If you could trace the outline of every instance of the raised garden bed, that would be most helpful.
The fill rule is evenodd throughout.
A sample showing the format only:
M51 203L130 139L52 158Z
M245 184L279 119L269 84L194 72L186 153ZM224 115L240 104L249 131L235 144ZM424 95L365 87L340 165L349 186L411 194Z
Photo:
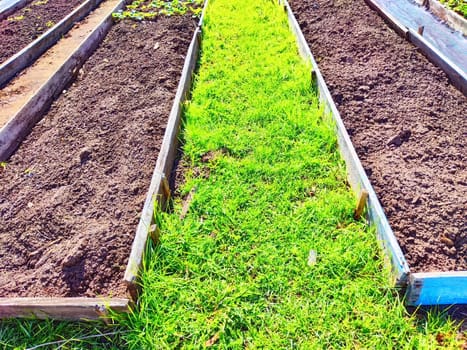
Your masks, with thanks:
M17 11L4 20L0 21L0 42L2 43L0 51L0 63L2 63L47 31L62 19L76 7L85 1L83 0L48 0L44 1L35 1L24 8Z
M466 60L467 42L461 32L457 32L440 20L426 9L408 0L397 0L393 1L377 0L364 0L367 4L381 15L389 25L397 31L402 36L412 43L432 62L443 70L449 78L451 83L467 96L467 65Z
M361 1L346 3L318 1L313 5L300 1L292 1L291 5L324 75L360 158L378 195L413 272L456 271L466 270L466 232L464 216L466 184L462 176L465 172L464 148L465 122L462 112L466 107L466 98L449 84L444 73L430 63L407 42L389 29L380 17Z
M138 23L123 21L113 27L103 43L86 64L76 82L58 99L19 149L3 166L1 174L0 214L2 226L1 232L0 258L2 262L1 297L52 296L58 297L99 296L126 297L127 293L123 278L135 232L154 168L177 87L177 83L196 23L191 15L158 18L155 22Z
M52 46L62 39L68 39L74 35L79 35L82 37L86 35L88 29L92 27L94 19L107 8L115 6L116 0L110 0L102 3L102 0L86 0L70 12L62 19L54 25L50 21L50 28L27 45L0 64L0 88L5 85L20 72L27 67L32 65L40 56ZM96 36L101 37L106 33L101 33ZM81 21L78 25L75 25L77 21ZM66 52L73 52L73 49ZM86 57L81 58L84 61ZM86 21L82 21L85 17ZM74 31L70 30L74 27ZM96 11L96 7L99 7Z

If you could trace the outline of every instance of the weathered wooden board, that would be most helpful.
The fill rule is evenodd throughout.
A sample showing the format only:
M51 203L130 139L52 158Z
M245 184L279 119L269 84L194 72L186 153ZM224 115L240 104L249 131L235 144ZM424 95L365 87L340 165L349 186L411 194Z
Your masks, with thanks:
M0 318L10 318L14 317L43 319L50 318L66 320L92 320L106 317L110 310L118 312L129 312L131 304L129 300L124 298L76 298L68 297L66 298L0 298Z
M79 44L76 50L70 53L66 51L64 61L54 70L44 77L44 73L43 68L35 66L27 69L37 76L40 84L36 92L35 90L19 107L13 108L13 115L7 115L8 121L0 129L0 161L5 161L14 151L28 134L34 126L42 117L44 111L49 107L52 102L62 91L72 79L81 66L97 47L106 35L112 24L111 14L124 6L125 1L119 1L114 0L103 3L102 7L95 11L94 13L99 23L92 31L82 39L78 34L76 40L79 40ZM27 79L26 73L11 82L12 85L16 80ZM8 114L7 108L4 103L2 113ZM32 83L28 80L27 84ZM85 28L85 25L79 28Z
M159 154L149 189L133 243L124 279L129 288L134 299L137 297L138 289L138 276L142 263L149 233L149 229L154 223L154 209L164 207L170 193L164 187L168 186L167 180L170 176L177 152L178 144L178 138L180 130L183 109L183 105L190 91L193 77L199 55L201 40L201 31L198 27L195 32L187 54L181 77L168 122L162 145Z
M5 84L22 70L30 65L48 49L58 41L76 22L81 20L100 4L103 0L87 0L49 30L27 46L6 61L0 65L0 86L4 86Z

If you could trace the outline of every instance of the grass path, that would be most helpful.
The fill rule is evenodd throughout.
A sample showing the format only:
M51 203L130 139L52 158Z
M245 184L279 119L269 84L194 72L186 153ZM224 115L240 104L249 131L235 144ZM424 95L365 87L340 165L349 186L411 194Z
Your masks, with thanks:
M427 320L418 321L409 317L389 281L389 273L384 268L374 233L361 222L355 222L352 217L354 199L345 182L345 169L337 151L333 127L324 122L314 93L310 88L310 69L299 57L283 11L272 1L212 0L205 21L202 58L192 98L186 109L184 159L186 183L182 184L171 214L157 214L162 233L160 245L150 246L142 280L144 290L139 311L127 317L119 318L118 336L106 343L91 339L71 343L61 348L129 348L134 349L201 348L210 346L221 349L263 348L272 349L296 348L307 349L414 349L455 348L454 327L440 315L431 314ZM35 343L96 333L96 329L62 323L7 321L0 324L0 347L23 343L28 329ZM187 216L181 218L183 198L196 187ZM316 252L316 262L308 263L310 251Z
M384 270L373 232L351 218L354 199L345 183L345 169L336 149L336 140L332 127L324 122L314 93L310 88L310 69L299 57L283 11L272 1L213 0L208 11L204 31L202 59L191 102L187 106L185 132L184 161L186 168L186 180L172 214L159 214L162 231L161 244L152 249L143 277L144 291L140 312L128 321L129 328L138 329L126 338L135 348L200 347L213 343L220 348L357 348L429 348L437 344L435 336L449 332L449 326L435 318L421 329L405 315L405 310L388 284L388 272ZM181 220L182 198L196 188L188 214ZM307 262L311 249L317 253L317 263L310 266Z

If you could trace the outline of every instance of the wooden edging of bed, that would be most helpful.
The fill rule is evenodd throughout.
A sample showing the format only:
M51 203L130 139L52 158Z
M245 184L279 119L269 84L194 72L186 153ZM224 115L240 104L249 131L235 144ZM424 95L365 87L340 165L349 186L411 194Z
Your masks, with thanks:
M201 32L200 28L206 4L198 27L195 30L185 61L182 73L159 155L133 244L123 282L127 285L129 293L127 298L100 297L91 298L79 297L52 297L48 298L36 297L26 297L0 298L0 318L13 318L20 317L46 319L86 320L105 319L109 314L110 310L117 312L129 312L136 302L138 297L138 278L147 242L153 222L155 201L159 201L158 207L163 206L170 195L170 192L165 174L169 175L176 155L183 103L184 103L191 88L192 79L196 66L199 54L201 39ZM82 57L88 58L105 36L112 24L111 14L123 7L126 1L120 1L88 37L85 46L80 46L79 53ZM30 120L25 128L29 130L35 123L36 117L32 114L38 114L50 104L53 93L45 92L46 97L40 95L45 93L41 90L34 96L40 104L34 113L29 110ZM53 78L54 80L67 79L72 79L70 68L62 68Z
M391 263L395 285L406 290L405 297L407 305L438 305L467 304L467 271L415 273L411 273L409 266L385 215L382 207L357 155L340 115L310 49L287 0L280 0L288 15L290 28L295 35L300 53L305 60L311 63L313 80L319 93L320 102L324 105L325 112L330 115L335 123L340 152L346 163L349 182L358 197L362 191L368 191L367 212L368 220L376 229L378 238L388 259ZM419 41L420 46L432 46L416 33L406 29L397 22L395 26L397 32L413 41ZM393 18L389 15L385 15L386 19Z
M420 49L423 54L432 62L443 70L447 75L451 81L452 84L466 96L467 96L467 73L465 72L437 48L416 31L403 25L400 21L388 12L375 1L373 0L365 0L366 3L382 17L395 31Z
M103 0L87 0L75 9L69 14L45 33L0 65L0 86L4 85L22 70L30 65L48 49L53 45L72 28L74 24L82 19L98 6Z
M157 241L157 235L158 229L154 220L154 211L158 208L163 209L170 196L169 178L172 170L177 153L183 106L190 92L195 71L201 47L201 31L206 9L208 5L208 1L206 0L198 26L195 32L187 54L178 88L170 114L164 137L145 202L132 246L131 253L125 273L124 280L127 285L131 295L136 301L139 291L138 276L143 262L148 236Z
M81 298L65 297L59 298L55 297L47 298L40 298L32 297L30 298L0 298L0 318L34 318L45 319L50 318L64 320L91 320L108 316L109 310L116 312L128 312L132 302L126 298Z

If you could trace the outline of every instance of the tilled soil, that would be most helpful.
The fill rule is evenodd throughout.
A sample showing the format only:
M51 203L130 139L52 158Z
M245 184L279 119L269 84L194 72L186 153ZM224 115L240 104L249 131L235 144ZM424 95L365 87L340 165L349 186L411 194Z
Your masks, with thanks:
M0 63L2 63L25 47L44 33L65 17L79 5L86 0L40 0L32 2L25 7L17 11L4 20L0 21Z
M467 136L467 98L450 84L445 74L431 63L413 46L400 37L386 25L382 19L361 0L291 0L291 5L307 40L326 80L359 156L380 200L413 272L453 271L467 270L467 223L466 218L467 196L466 144Z
M181 17L177 16L144 23L120 22L114 26L103 43L85 65L76 82L52 106L50 110L0 172L0 297L32 296L94 296L98 295L125 296L126 290L121 283L142 207L149 185L184 61L196 22L189 16Z

